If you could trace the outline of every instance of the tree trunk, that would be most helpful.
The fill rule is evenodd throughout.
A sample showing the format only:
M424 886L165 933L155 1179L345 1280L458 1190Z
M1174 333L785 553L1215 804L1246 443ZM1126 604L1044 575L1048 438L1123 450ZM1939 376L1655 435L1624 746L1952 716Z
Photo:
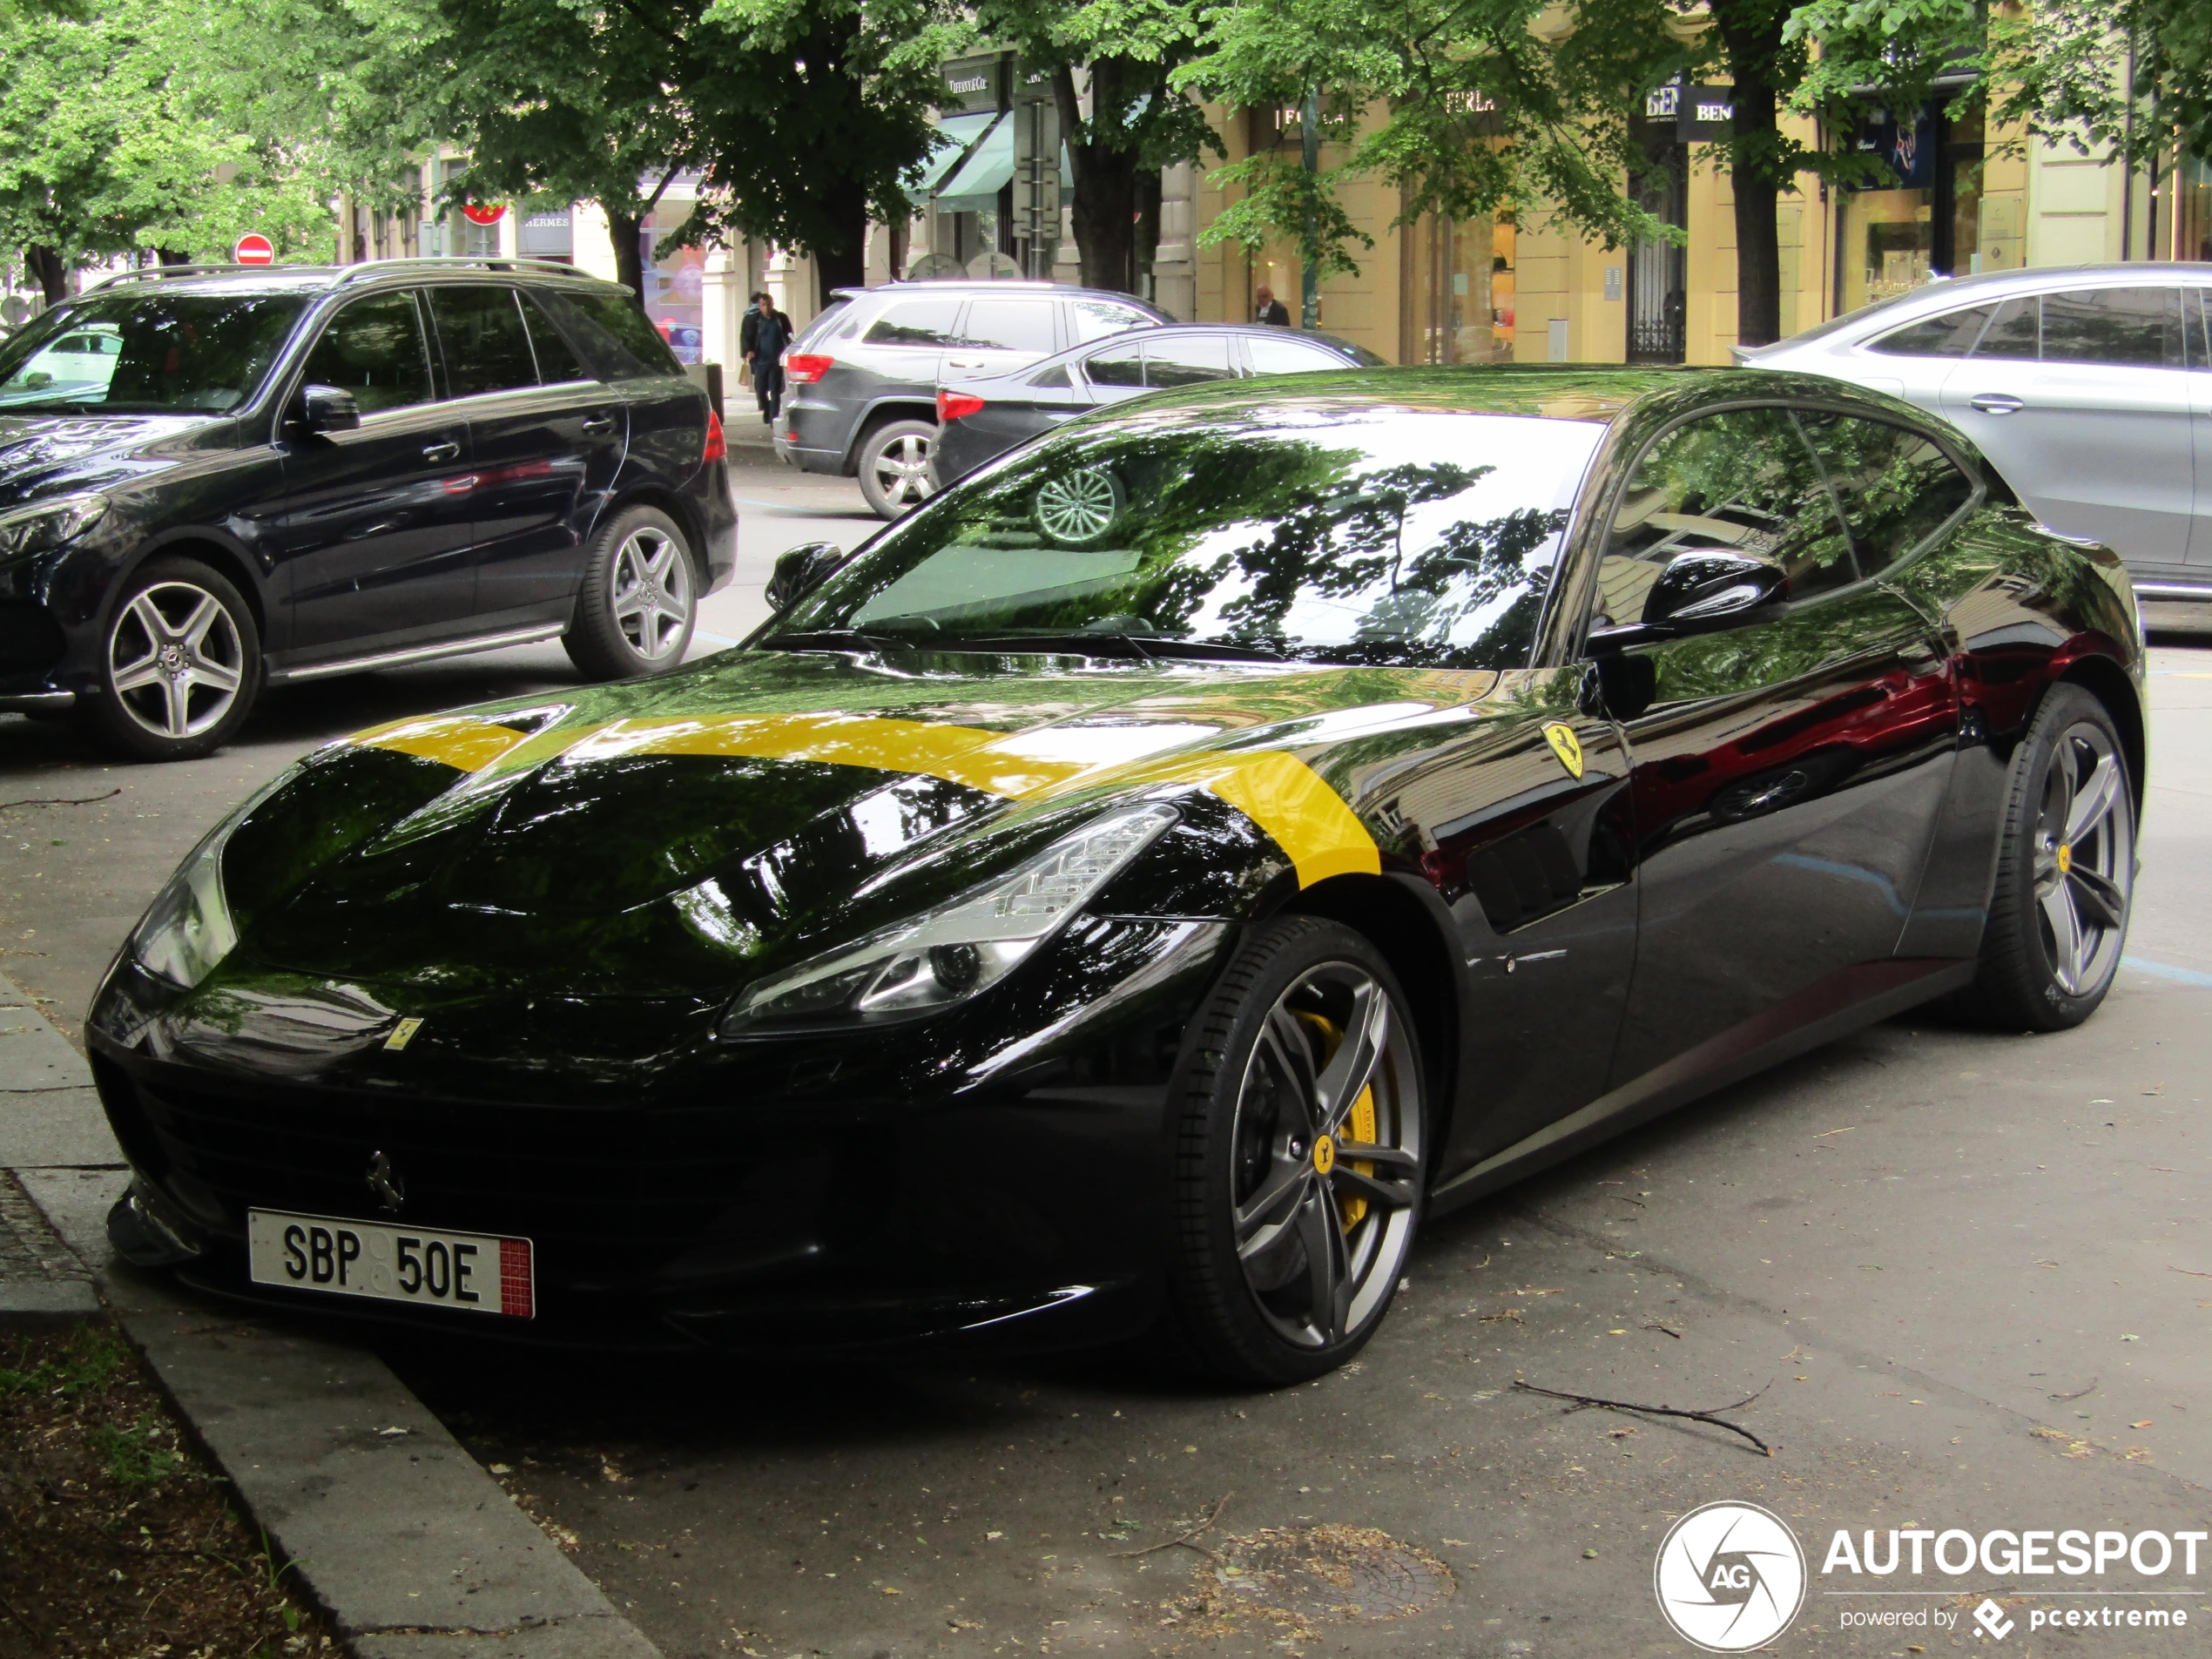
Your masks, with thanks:
M832 237L825 237L823 245L807 250L813 259L820 301L826 303L833 288L866 287L866 236L870 216L865 190L856 182L841 182L827 193L824 214L836 228Z
M1731 158L1737 267L1737 344L1748 347L1771 343L1779 338L1780 286L1777 203L1780 188L1793 180L1779 176L1775 159L1781 147L1773 66L1784 48L1781 32L1790 7L1775 0L1716 0L1712 9L1727 51L1732 84Z
M1139 169L1133 180L1135 239L1133 259L1132 292L1143 292L1146 286L1144 278L1155 264L1161 231L1163 176L1159 168Z
M1075 138L1083 127L1071 71L1064 66L1055 71L1054 85L1074 179L1070 215L1084 287L1130 293L1136 285L1136 220L1140 206L1136 153ZM1116 78L1110 61L1102 61L1092 65L1093 107L1115 96Z
M45 245L27 245L24 250L26 266L38 282L47 304L50 306L67 298L69 270L65 263L56 251Z
M608 202L604 206L615 260L617 281L630 288L642 311L644 307L643 269L644 262L641 248L644 215Z
M887 263L891 279L895 281L903 279L908 260L908 246L911 226L911 215L893 218L886 226Z

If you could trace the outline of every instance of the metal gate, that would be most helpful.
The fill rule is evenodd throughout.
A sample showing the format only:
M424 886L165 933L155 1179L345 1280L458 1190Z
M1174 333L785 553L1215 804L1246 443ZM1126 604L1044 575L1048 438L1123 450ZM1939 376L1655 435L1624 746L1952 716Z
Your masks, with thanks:
M1639 239L1629 253L1627 300L1629 314L1627 360L1632 363L1681 363L1685 358L1686 248L1659 239ZM1647 139L1648 165L1631 180L1638 205L1664 224L1686 230L1687 148L1674 138L1671 125Z

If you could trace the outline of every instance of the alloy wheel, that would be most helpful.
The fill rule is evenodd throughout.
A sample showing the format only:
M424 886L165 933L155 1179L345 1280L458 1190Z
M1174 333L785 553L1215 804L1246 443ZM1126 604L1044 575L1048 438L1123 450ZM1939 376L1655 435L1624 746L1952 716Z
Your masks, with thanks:
M1039 528L1054 540L1068 546L1083 546L1100 539L1117 523L1125 499L1119 481L1110 470L1094 466L1046 481L1035 493L1033 509Z
M134 596L118 612L108 643L109 680L121 707L137 726L158 738L173 740L197 737L220 724L233 708L246 678L245 651L237 622L219 598L193 583L179 580L155 583Z
M645 525L630 534L611 562L611 611L617 627L637 658L651 664L663 661L682 646L692 611L691 578L687 558L678 543L658 529Z
M920 503L934 492L928 472L932 441L919 433L907 433L877 452L871 467L882 497L894 508Z
M1389 1299L1412 1239L1420 1183L1422 1120L1414 1049L1387 992L1370 974L1351 963L1327 963L1307 971L1270 1008L1242 1080L1232 1140L1233 1238L1244 1278L1264 1318L1291 1344L1312 1350L1333 1346L1362 1327Z
M2069 996L2092 995L2108 981L2119 964L2128 914L2134 868L2132 807L2124 765L2107 732L2085 720L2070 725L2057 740L2045 779L2033 846L2034 891L2046 956L2059 988Z

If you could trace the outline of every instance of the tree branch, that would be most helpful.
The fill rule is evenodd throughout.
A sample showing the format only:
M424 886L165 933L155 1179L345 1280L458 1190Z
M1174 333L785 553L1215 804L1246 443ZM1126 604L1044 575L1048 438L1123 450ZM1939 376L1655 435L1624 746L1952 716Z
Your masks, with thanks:
M1664 1406L1641 1405L1604 1398L1551 1390L1515 1379L1512 1386L1516 1390L1571 1402L1569 1410L1600 1408L1640 1414L1671 1417L1697 1421L1721 1427L1744 1438L1770 1459L1775 1450L1750 1430L1722 1418L1718 1413L1742 1409L1758 1399L1772 1382L1740 1401L1708 1410L1684 1410Z

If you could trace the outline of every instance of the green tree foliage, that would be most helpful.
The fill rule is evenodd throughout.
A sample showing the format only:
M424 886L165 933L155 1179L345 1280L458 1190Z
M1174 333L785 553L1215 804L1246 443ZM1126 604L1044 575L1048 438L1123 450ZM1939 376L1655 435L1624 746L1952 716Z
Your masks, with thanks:
M284 255L327 257L333 231L314 175L295 144L260 122L252 78L226 61L223 42L239 38L233 0L121 0L81 15L21 10L0 17L0 246L18 246L50 299L61 297L71 272L98 260L152 251L170 260L226 258L236 236L249 229L267 234Z
M1071 219L1086 286L1129 291L1157 242L1162 168L1177 162L1198 160L1204 147L1221 148L1198 107L1175 88L1176 73L1197 56L1204 36L1199 0L983 0L975 11L979 30L986 37L1017 49L1025 69L1049 73L1073 177Z

